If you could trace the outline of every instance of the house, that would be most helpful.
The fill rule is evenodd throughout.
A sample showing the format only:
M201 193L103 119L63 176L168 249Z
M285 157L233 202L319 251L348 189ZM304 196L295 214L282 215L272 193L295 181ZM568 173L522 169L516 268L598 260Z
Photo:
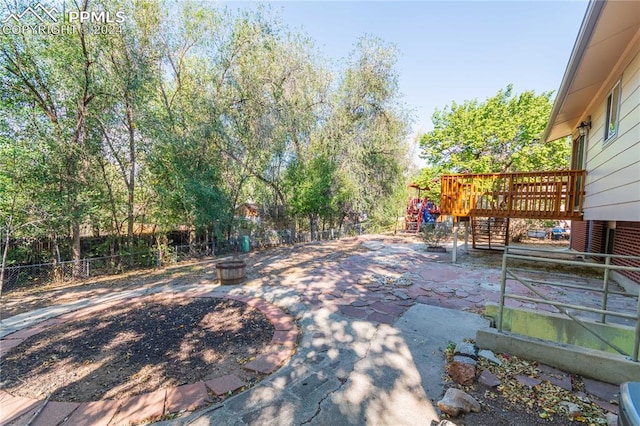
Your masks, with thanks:
M508 244L509 218L523 218L572 221L570 244L572 249L581 252L640 256L640 1L606 1L592 0L589 4L552 110L549 123L544 133L544 141L552 141L569 135L573 142L571 170L527 173L469 174L445 175L441 177L441 211L459 221L470 221L474 242L488 236L490 245ZM615 274L618 282L629 289L639 289L640 272L623 271ZM616 259L613 264L640 267L640 262L632 259Z
M571 135L573 145L571 169L586 170L581 221L572 221L570 248L580 252L605 253L640 256L640 1L590 1L554 104L549 122L544 134L545 142ZM622 272L615 278L627 287L640 282L640 272ZM617 263L632 266L640 265L621 259Z

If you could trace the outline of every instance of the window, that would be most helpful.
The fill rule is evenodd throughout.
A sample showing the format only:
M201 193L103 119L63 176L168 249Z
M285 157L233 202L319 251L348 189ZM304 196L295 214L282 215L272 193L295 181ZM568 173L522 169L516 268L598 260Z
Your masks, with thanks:
M618 130L619 109L620 103L620 82L616 83L616 84L607 98L606 112L606 116L604 140L606 141L610 139L616 135Z

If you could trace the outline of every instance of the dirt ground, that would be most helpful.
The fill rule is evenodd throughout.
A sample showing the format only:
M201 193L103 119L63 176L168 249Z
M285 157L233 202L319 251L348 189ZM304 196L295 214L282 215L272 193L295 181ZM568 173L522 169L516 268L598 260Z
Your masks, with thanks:
M190 299L166 299L159 295L131 303L125 303L87 318L60 325L32 336L8 353L2 360L2 375L0 387L12 394L37 399L48 398L53 401L78 402L124 398L169 387L235 374L249 384L262 378L243 370L242 365L268 348L273 334L273 326L260 312L243 303L230 300L208 298Z
M479 359L480 369L488 370L501 380L502 384L496 387L491 387L477 381L469 386L458 385L448 378L447 387L457 387L475 398L481 404L481 411L477 413L470 413L451 420L458 426L476 426L545 425L559 425L566 426L578 424L599 425L608 425L606 414L597 404L587 402L586 394L582 399L573 392L546 381L532 387L521 383L513 377L517 374L533 377L542 369L535 361L525 360L506 354L498 355L504 365L498 366L484 359ZM570 415L567 409L558 404L561 400L567 403L580 403L580 414ZM573 388L585 390L580 376L570 376Z
M52 400L69 401L84 401L101 398L117 398L155 390L160 386L185 384L226 374L237 374L252 385L261 377L248 376L241 366L269 343L273 331L268 321L259 313L238 302L205 300L173 301L156 297L144 303L124 305L87 320L54 328L34 336L3 358L1 388L27 397L42 398L51 395ZM126 289L185 283L210 282L216 278L211 260L178 265L162 269L139 271L113 277L104 277L85 282L53 285L3 294L0 309L0 317L5 318L42 307ZM261 280L265 286L284 279L290 274L300 274L320 266L329 266L364 249L356 238L347 240L280 248L244 255L248 261L248 279ZM540 417L540 411L526 399L515 397L507 383L502 391L477 384L466 390L482 404L482 412L450 420L459 425L570 425L577 421L595 424L607 424L603 412L595 413L590 419L572 420L560 413L552 413L546 418ZM500 266L501 252L487 251L459 257L459 263L496 268ZM396 243L413 243L421 241L414 237L380 236L381 240ZM561 389L542 389L539 393L556 393L561 396ZM450 261L450 253L440 254L436 261ZM215 361L215 371L208 367Z

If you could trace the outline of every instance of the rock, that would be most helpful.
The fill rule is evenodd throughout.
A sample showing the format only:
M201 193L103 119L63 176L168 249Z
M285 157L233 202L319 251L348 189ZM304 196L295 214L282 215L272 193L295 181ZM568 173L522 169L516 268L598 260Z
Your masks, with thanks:
M378 284L378 283L373 277L369 276L363 276L357 280L357 284L366 286Z
M431 425L432 426L456 426L456 424L448 420L445 419L438 422L436 420L432 420Z
M601 399L605 401L616 400L618 399L619 391L619 386L614 385L590 379L583 377L582 380L585 386L586 392Z
M540 363L538 366L538 370L540 370L540 372L545 373L551 375L557 375L557 376L567 374L562 371L548 365Z
M560 406L566 409L570 417L575 419L576 418L582 415L582 412L580 408L577 404L566 401L562 401L561 403L560 401Z
M464 364L468 364L474 366L474 376L475 374L475 367L477 363L477 348L472 343L466 342L462 342L457 344L454 351L453 363Z
M467 342L462 342L455 346L454 355L458 355L470 358L471 359L477 360L477 349L474 344Z
M501 383L500 379L488 370L483 370L478 379L479 382L485 385L490 387L494 387L500 385Z
M437 404L438 408L450 416L455 418L461 413L466 414L470 412L480 412L480 404L472 397L463 391L455 388L449 388L446 392L442 400L438 401Z
M402 300L406 300L411 298L404 292L398 290L394 290L392 293L393 295Z
M562 388L566 390L571 392L573 389L572 381L570 375L562 371L548 365L544 364L539 364L538 369L540 372L539 378L547 381L554 385Z
M476 366L473 364L459 362L454 360L447 367L447 371L450 377L457 383L463 385L468 385L473 383L475 379L476 373Z
M608 426L617 426L618 424L618 416L612 413L607 413L606 416L606 418Z
M486 359L495 364L500 365L502 364L502 361L496 357L494 353L491 351L486 349L484 350L479 351L478 356Z
M468 364L473 365L477 365L477 361L474 359L470 357L461 355L454 355L453 360L460 363Z
M614 414L619 414L619 406L616 404L611 404L613 403L607 401L603 401L599 399L594 397L592 400L592 402L604 410L610 412ZM615 402L617 401L612 401Z
M519 383L525 386L532 388L538 385L543 382L539 379L533 378L528 376L520 375L516 375L515 377Z
M560 387L566 390L571 392L573 388L570 376L566 375L562 376L556 376L544 373L541 373L539 376L540 379L545 380L556 386Z

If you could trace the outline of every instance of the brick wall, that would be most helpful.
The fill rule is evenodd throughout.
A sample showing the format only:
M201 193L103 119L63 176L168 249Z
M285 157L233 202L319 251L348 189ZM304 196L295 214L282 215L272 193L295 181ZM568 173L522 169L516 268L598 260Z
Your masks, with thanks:
M613 248L613 254L620 255L640 256L640 222L618 222L616 226L615 236ZM640 261L621 259L615 259L613 263L617 265L631 266L640 267ZM640 272L622 271L618 272L635 282L640 283Z
M606 224L602 221L592 221L591 232L591 253L603 253L604 251L605 238L606 238L605 228Z
M588 221L572 221L571 226L571 249L581 252L586 252L587 247L588 225Z

